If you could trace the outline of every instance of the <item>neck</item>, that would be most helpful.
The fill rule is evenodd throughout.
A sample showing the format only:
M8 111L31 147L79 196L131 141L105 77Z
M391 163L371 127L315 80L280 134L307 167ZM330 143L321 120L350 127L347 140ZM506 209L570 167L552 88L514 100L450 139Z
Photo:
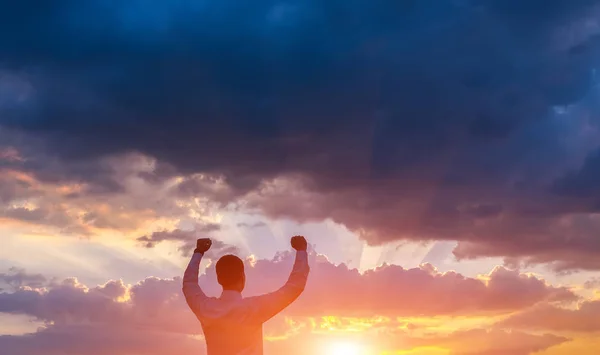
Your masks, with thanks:
M222 293L220 297L221 299L228 300L238 300L242 299L242 297L241 292L237 290L227 289L223 289Z
M240 293L243 291L238 288L223 288L223 292L235 292Z

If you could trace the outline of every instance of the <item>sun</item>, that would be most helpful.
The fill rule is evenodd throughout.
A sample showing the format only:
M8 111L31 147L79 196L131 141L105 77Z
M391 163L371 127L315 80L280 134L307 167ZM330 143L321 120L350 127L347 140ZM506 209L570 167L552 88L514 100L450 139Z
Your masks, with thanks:
M351 342L341 341L339 342L331 343L328 350L327 355L361 355L360 348L357 344Z

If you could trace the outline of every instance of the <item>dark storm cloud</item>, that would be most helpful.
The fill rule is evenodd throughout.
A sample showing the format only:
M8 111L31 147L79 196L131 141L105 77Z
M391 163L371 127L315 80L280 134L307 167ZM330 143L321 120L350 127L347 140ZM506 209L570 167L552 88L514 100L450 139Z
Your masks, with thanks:
M143 243L144 247L148 248L152 248L156 246L160 242L168 240L177 241L192 241L195 237L195 232L191 231L173 230L175 231L164 231L154 232L149 235L145 235L138 238L137 237L137 241Z
M165 159L182 169L239 172L240 185L254 185L266 174L289 170L286 161L295 161L294 169L315 170L321 165L309 156L321 152L323 163L334 161L351 178L361 177L366 171L353 171L349 158L369 160L375 176L392 176L429 159L434 162L444 157L443 149L466 145L473 148L484 139L507 137L528 123L543 119L551 105L570 103L583 96L589 87L591 63L596 57L594 45L579 53L554 49L548 44L558 27L579 20L588 8L587 3L551 6L540 19L528 6L491 1L474 3L453 1L293 2L260 1L253 3L176 1L163 6L128 1L112 6L99 1L83 2L58 1L44 6L4 5L0 56L8 71L20 73L33 89L23 104L3 110L5 124L35 131L54 132L61 137L60 153L72 156L89 156L135 148ZM523 23L536 35L517 37ZM522 21L515 21L513 13L533 13Z
M598 150L590 154L583 166L579 171L569 173L564 177L556 182L555 189L559 194L571 195L590 198L591 202L597 204L594 206L590 206L591 208L600 209L600 201L597 196L600 196L600 148Z
M592 212L600 206L593 155L580 172L573 159L587 153L578 136L584 128L598 123L595 115L564 117L555 113L556 106L569 106L585 97L594 83L593 68L598 59L599 37L587 24L598 16L597 1L521 1L517 0L369 1L173 1L157 4L129 1L110 4L99 1L76 2L63 0L41 5L32 1L0 4L0 61L4 75L0 77L0 91L10 93L0 104L0 124L44 139L50 152L71 168L47 170L43 164L29 168L57 179L95 179L109 191L118 191L120 183L105 178L104 169L93 165L97 157L134 150L153 156L165 163L159 173L145 177L153 179L183 171L221 174L232 189L218 195L218 199L232 200L255 190L266 179L289 174L305 178L303 188L322 197L308 209L297 201L254 199L258 207L272 215L311 219L330 217L356 230L373 243L399 238L465 240L479 245L461 251L466 258L474 251L505 250L508 255L527 256L541 248L549 256L562 236L544 234L563 215ZM576 237L571 251L556 258L574 260L578 251L600 252L596 242L578 242ZM190 179L180 186L182 194L208 190ZM518 248L519 242L529 237L528 248ZM504 248L494 248L500 239Z
M165 241L173 241L179 244L178 250L185 256L191 255L196 246L196 239L209 237L211 232L219 231L222 227L218 224L208 223L208 224L196 226L193 230L185 230L177 229L170 231L165 230L154 232L149 235L145 235L137 238L138 242L142 243L145 248L153 248L158 244ZM240 254L239 248L216 239L212 238L212 244L211 248L206 254L207 258L214 259L227 254Z
M169 240L182 242L193 241L201 237L201 234L204 234L217 231L221 228L219 224L215 224L209 223L209 224L198 226L193 230L182 230L178 229L171 231L161 231L157 232L137 238L137 240L144 243L145 247L150 248L154 247L158 243Z

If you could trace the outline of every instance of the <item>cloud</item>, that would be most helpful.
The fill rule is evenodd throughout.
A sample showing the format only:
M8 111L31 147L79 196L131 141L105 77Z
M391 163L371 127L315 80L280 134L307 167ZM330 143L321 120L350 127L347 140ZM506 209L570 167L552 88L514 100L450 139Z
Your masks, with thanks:
M18 151L13 147L7 146L9 147L4 147L0 149L0 161L6 162L11 163L9 162L21 161L23 160Z
M49 328L79 324L84 325L89 324L108 327L119 324L125 328L133 328L142 326L147 330L186 334L199 330L194 317L190 315L181 295L181 280L177 278L170 280L149 278L131 286L124 285L122 281L110 281L103 285L89 288L81 284L75 279L65 279L46 288L35 289L23 287L13 292L0 293L0 312L29 315L48 323Z
M539 335L535 335L519 332L508 332L497 330L473 329L471 330L454 332L447 336L427 338L414 341L414 343L421 343L422 345L435 344L440 347L452 349L450 354L455 355L530 355L569 341L567 338L550 334Z
M599 286L600 288L600 279L598 278L592 278L584 283L584 288L587 289L597 289Z
M336 317L357 317L340 319L333 328L346 329L363 329L383 350L406 349L435 344L451 350L451 354L495 354L492 350L524 355L566 341L563 337L546 335L540 336L517 332L508 333L498 330L488 331L482 330L456 331L451 334L437 334L438 330L407 324L420 319L437 319L441 316L503 315L509 312L522 311L539 304L568 305L579 298L569 289L550 285L540 278L499 267L479 278L469 278L453 272L441 273L428 264L412 269L386 265L361 274L342 265L332 265L323 255L310 255L311 273L305 292L283 315L266 325L265 333L269 340L266 348L276 354L278 349L312 349L319 344L318 336L333 325ZM0 291L0 312L33 317L46 325L35 333L18 336L0 336L0 346L16 355L32 355L45 348L48 354L79 354L83 346L92 344L97 354L159 354L166 349L202 351L202 338L191 338L201 333L200 325L188 308L181 292L181 277L166 279L150 277L130 286L117 279L95 287L82 285L77 279L49 280L40 275L31 275L21 270L13 269L1 277L14 287L10 290ZM281 286L287 278L293 260L291 252L280 253L272 260L246 259L247 296L271 291ZM200 276L200 284L209 295L219 295L219 290L213 263L209 263L206 273ZM304 348L295 345L301 335ZM464 346L471 338L469 352Z
M62 326L43 329L35 333L21 336L0 336L0 344L13 355L33 355L41 352L52 355L63 354L67 355L85 353L100 355L107 353L121 355L163 354L173 352L206 354L203 339L196 339L180 334L144 330L140 328L134 329L116 325L110 328L91 325L81 326ZM390 349L397 349L396 344L402 342L401 349L408 349L412 346L425 345L425 349L430 346L435 346L440 349L447 349L451 355L529 355L565 342L567 338L550 335L535 335L518 332L486 331L480 328L467 331L458 331L445 336L422 338L412 337L407 334L392 333L375 335L376 342L368 345L367 349L385 350ZM326 334L310 333L314 329L304 328L300 332L282 339L265 341L265 354L278 354L284 352L290 354L320 353L327 349L328 342L335 341L335 337L328 338ZM357 339L355 333L352 339Z
M600 332L600 301L594 300L589 300L581 303L576 309L562 308L549 305L540 305L531 309L518 313L510 317L503 321L499 322L498 326L503 327L509 327L519 329L529 329L555 331L580 332L588 332L586 333Z
M361 349L361 354L377 354L395 352L415 354L482 355L531 355L569 341L570 339L550 334L532 334L516 331L489 330L478 328L463 330L453 330L440 333L434 332L424 335L419 335L409 330L398 330L392 322L384 324L380 327L369 328L360 332L352 331L347 333L339 332L328 333L318 331L319 327L327 326L327 322L314 321L313 324L300 322L296 323L296 332L289 337L282 340L270 341L265 344L265 352L270 354L287 353L292 355L310 353L314 354L329 353L332 343L353 344Z
M38 168L21 163L3 169L0 165L0 218L27 226L27 230L35 228L49 234L73 235L91 237L108 232L114 234L119 233L127 236L164 230L171 230L182 224L190 228L195 226L205 233L215 231L216 225L206 218L217 207L217 203L199 199L194 196L178 196L180 184L174 183L177 178L155 181L143 178L149 171L156 172L161 166L155 159L137 154L128 154L117 157L107 158L94 164L100 164L105 171L104 177L91 180L69 175L68 170L75 168L63 162L57 163L56 169L70 178L49 178L50 173L44 170L40 176ZM118 182L118 188L110 189L108 181ZM87 166L94 166L90 161ZM145 238L152 238L150 233Z
M3 205L11 203L20 198L25 198L37 195L33 190L33 187L30 180L26 177L16 172L11 172L0 175L1 182L0 187L0 201Z
M256 228L266 227L268 225L264 222L260 221L259 222L251 223L242 222L237 224L238 227L249 228L251 229Z
M72 355L84 353L94 355L114 354L119 355L140 355L144 354L159 355L172 352L179 353L189 353L206 354L203 339L194 339L184 335L152 331L142 331L121 326L115 323L111 327L99 327L91 325L63 326L55 326L40 330L36 333L19 336L0 335L0 343L5 351L12 355L33 355L37 354L60 355Z
M14 288L19 288L25 286L34 288L38 288L44 286L47 281L46 277L40 274L29 274L23 269L13 267L8 270L8 273L0 273L0 282L8 285Z
M164 241L177 241L179 245L178 249L184 257L190 256L195 248L197 239L202 238L209 237L208 233L219 231L221 228L220 224L210 223L202 225L196 225L193 230L185 230L177 229L170 231L165 231L153 232L152 234L143 236L136 239L139 242L143 243L144 247L151 248ZM211 238L212 242L211 248L204 256L209 259L217 259L226 254L239 254L242 252L238 247L213 238Z
M196 241L196 239L201 238L198 233L206 233L220 230L220 225L212 223L205 225L198 226L193 230L182 230L178 229L171 231L161 231L137 238L138 241L143 242L145 247L150 248L163 241L176 241L183 242Z
M548 285L544 280L498 267L483 279L468 278L454 272L441 273L428 264L412 269L386 265L360 275L356 269L350 270L343 265L335 266L322 257L312 254L311 259L311 274L306 290L300 299L289 308L289 314L300 316L371 316L375 314L385 316L425 316L448 315L500 314L526 308L539 303L551 303L568 304L579 298L567 288ZM186 316L187 310L181 294L181 278L165 279L150 277L132 286L124 285L122 281L110 281L100 286L88 287L73 279L44 284L38 275L28 275L22 271L9 278L17 281L20 287L13 292L0 293L0 312L24 314L57 324L62 320L103 323L121 322L133 325L163 317L155 326L182 332L196 319ZM293 259L291 253L281 253L272 260L246 260L247 285L245 295L261 294L279 288L287 279ZM205 274L200 276L200 283L208 294L217 296L220 292L213 263L210 263Z
M600 148L598 150L590 154L579 171L575 171L571 172L556 182L555 189L559 194L579 196L589 201L589 208L593 210L598 210L600 206L598 198L600 194L600 183L598 179L600 175Z
M425 2L362 1L351 4L335 1L234 3L182 0L151 6L128 0L111 6L98 1L76 3L62 0L41 7L30 1L0 5L0 33L20 36L0 35L1 80L0 125L8 138L2 165L16 166L46 183L84 183L82 194L101 196L131 191L118 172L141 166L137 163L115 166L109 158L133 153L158 159L133 175L157 186L180 175L176 196L208 198L219 205L240 204L274 217L288 217L302 221L330 219L343 224L374 245L396 239L460 241L457 257L505 256L533 263L556 263L556 269L598 269L597 257L600 247L589 233L597 228L598 190L595 183L599 128L593 71L598 59L598 1L523 3L517 0L476 2L443 0L432 6ZM135 218L105 218L97 211L90 211L87 224L135 229ZM34 213L11 209L12 218L47 220L45 208ZM137 205L158 206L148 194Z
M482 279L469 278L454 272L441 273L428 263L418 268L408 269L393 265L385 265L361 274L356 269L349 269L343 264L335 266L322 257L313 255L309 280L303 296L290 307L289 311L298 315L345 315L368 316L376 315L417 316L494 314L500 314L529 307L538 303L549 302L570 303L578 298L567 288L548 285L544 280L500 267L496 268ZM252 294L262 293L259 286L274 289L285 279L285 273L291 266L291 254L280 254L275 261L258 260L253 267L247 266L247 293ZM216 284L214 272L210 267L207 271L207 277L211 284ZM287 267L275 266L281 263ZM276 275L275 270L280 270Z

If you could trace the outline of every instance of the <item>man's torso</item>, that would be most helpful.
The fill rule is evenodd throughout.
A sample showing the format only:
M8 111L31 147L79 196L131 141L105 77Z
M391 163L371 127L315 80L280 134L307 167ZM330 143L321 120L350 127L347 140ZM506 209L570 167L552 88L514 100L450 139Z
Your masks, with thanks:
M256 312L250 299L241 298L241 294L230 291L224 291L221 297L211 299L210 313L198 318L201 322L207 345L207 351L208 355L263 355L263 350L262 323L255 318Z

